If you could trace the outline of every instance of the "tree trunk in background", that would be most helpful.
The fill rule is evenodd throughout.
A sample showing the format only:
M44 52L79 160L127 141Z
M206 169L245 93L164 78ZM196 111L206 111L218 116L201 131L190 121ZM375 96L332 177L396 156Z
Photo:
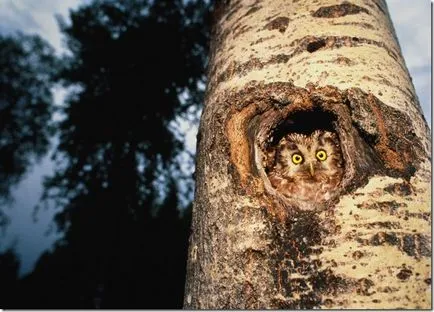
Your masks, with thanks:
M385 0L355 0L348 2L333 0L303 1L274 0L258 1L225 1L217 8L209 68L207 96L198 136L197 179L184 304L186 308L216 309L301 308L431 308L431 278L430 149L429 129L424 119L390 19ZM272 187L267 176L267 153L272 151L279 139L292 129L331 129L338 134L345 165L345 171L337 196L310 210L302 209Z

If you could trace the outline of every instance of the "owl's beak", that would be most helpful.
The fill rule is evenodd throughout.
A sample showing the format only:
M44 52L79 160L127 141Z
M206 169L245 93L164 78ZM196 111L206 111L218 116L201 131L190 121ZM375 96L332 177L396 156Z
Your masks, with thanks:
M309 163L310 167L310 173L313 178L314 175L314 168L312 163Z

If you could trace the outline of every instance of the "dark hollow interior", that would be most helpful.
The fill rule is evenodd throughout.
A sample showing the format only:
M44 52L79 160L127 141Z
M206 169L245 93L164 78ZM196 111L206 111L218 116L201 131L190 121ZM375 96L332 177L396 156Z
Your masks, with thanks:
M301 133L306 135L310 134L316 130L324 130L336 133L335 128L336 120L336 116L329 112L322 111L321 109L316 108L308 111L298 111L291 114L284 120L278 125L274 129L272 135L272 139L270 142L270 146L275 146L281 139L281 138L289 133Z

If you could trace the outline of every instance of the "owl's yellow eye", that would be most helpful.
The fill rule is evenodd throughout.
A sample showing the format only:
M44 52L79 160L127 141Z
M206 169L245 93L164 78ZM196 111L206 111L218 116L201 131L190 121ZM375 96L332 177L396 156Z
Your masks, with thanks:
M325 161L327 159L327 155L325 151L321 150L317 151L316 155L317 159L321 161Z
M292 155L292 162L295 164L299 164L303 161L303 157L299 154L296 153Z

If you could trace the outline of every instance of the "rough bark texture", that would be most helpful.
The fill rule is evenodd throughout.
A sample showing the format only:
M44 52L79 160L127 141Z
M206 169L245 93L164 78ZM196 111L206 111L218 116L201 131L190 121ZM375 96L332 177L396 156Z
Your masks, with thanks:
M239 308L243 309L270 308L431 308L431 286L430 137L384 1L380 0L355 0L350 2L333 0L300 1L277 0L225 1L217 8L209 68L207 97L198 135L197 178L185 297L185 308ZM267 177L264 156L284 134L298 129L331 129L338 134L345 163L345 174L337 197L310 211L302 210L273 189Z

